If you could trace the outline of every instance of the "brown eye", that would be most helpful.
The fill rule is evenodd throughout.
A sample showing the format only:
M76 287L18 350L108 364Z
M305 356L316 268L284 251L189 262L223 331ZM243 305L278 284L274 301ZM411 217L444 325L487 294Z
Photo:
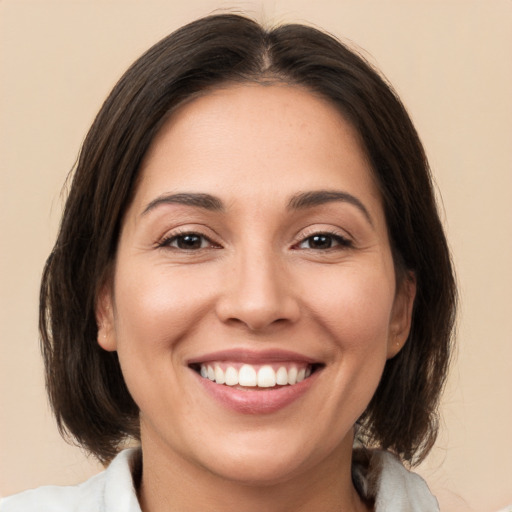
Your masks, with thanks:
M176 246L181 249L190 250L198 249L202 247L202 243L203 239L200 235L192 234L187 234L177 237L176 238Z
M327 233L319 233L308 237L302 241L299 245L300 248L304 249L321 250L325 250L337 247L343 248L344 247L350 247L352 242L338 235L331 234Z
M310 237L307 241L309 248L314 249L327 249L332 247L333 243L333 237L326 235L317 235Z
M196 233L185 233L172 236L164 240L160 245L160 247L167 247L187 251L193 251L215 246L210 240L203 235Z

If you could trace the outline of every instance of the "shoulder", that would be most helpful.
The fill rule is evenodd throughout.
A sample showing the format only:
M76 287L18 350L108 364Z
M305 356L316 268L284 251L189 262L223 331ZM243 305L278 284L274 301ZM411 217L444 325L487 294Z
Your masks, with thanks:
M375 501L375 512L439 512L439 506L437 501L430 491L425 481L418 475L406 469L398 458L389 452L378 450L364 450L356 449L354 453L353 474L354 481L362 495Z
M137 457L137 450L122 451L112 462L107 470L76 486L46 486L26 491L4 498L0 502L0 512L105 512L109 510L117 510L121 512L140 512L133 481L132 474Z
M87 509L91 512L98 512L102 510L99 505L104 482L104 473L100 473L83 484L75 486L45 486L29 490L4 498L0 502L0 512L7 512L76 512Z

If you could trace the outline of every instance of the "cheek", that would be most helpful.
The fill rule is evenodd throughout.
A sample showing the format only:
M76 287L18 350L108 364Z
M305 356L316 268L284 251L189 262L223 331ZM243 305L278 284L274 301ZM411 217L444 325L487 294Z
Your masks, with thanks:
M205 277L191 271L158 265L146 265L142 268L138 268L134 265L120 264L116 270L115 281L115 331L118 354L125 381L135 401L141 409L147 411L173 408L173 390L179 390L179 380L183 367L180 359L183 345L181 341L192 333L209 307L211 300L211 293L199 285L205 282ZM155 393L155 383L165 383L168 393Z
M307 287L312 291L308 295L308 306L319 323L332 334L333 338L342 346L343 350L358 352L366 352L372 350L379 346L385 349L387 339L394 296L394 282L387 273L354 268L349 270L345 269L322 276L317 276L314 285Z
M116 273L115 333L117 340L117 350L125 381L135 401L142 410L160 410L161 406L172 408L172 403L162 404L161 401L172 400L173 394L169 391L161 396L152 389L156 382L165 383L168 390L179 389L179 378L184 370L181 360L186 343L182 343L199 325L201 319L210 308L211 294L199 285L205 282L204 276L194 275L194 272L156 266L138 269L119 266Z
M331 341L332 372L330 376L332 393L332 401L330 408L334 423L341 410L345 412L353 424L363 414L378 386L386 363L389 331L389 323L392 306L393 294L388 283L384 280L345 279L342 286L331 286L326 298L322 301L318 300L317 321L322 327Z
M136 269L119 268L116 274L116 302L118 343L143 344L146 349L173 345L196 324L197 320L208 310L207 306L211 301L211 292L204 287L205 277L199 273L182 269L178 272L174 268L156 265L150 268Z

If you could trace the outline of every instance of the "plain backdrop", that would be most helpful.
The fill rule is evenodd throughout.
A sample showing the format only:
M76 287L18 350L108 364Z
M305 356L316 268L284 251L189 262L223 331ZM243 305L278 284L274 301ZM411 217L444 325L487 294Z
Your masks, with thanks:
M38 342L38 286L43 265L53 243L62 206L61 189L88 128L106 95L128 65L152 44L182 24L219 9L240 11L270 24L299 21L313 24L336 34L351 45L363 48L367 58L379 67L396 88L410 112L425 145L442 199L442 212L457 269L461 296L457 353L442 405L442 430L436 446L420 471L439 498L443 512L490 512L512 503L512 149L512 0L401 0L288 0L231 2L200 0L144 1L42 1L4 0L0 2L0 358L0 494L4 495L42 484L73 484L102 469L95 461L60 439L46 402Z

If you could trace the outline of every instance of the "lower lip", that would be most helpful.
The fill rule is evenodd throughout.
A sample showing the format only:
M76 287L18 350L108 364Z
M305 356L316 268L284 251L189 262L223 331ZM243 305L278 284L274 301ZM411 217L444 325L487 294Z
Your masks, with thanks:
M225 385L220 385L194 372L200 383L209 394L212 397L222 405L239 413L246 414L269 414L280 410L288 406L303 396L309 390L316 380L319 370L309 377L297 384L273 388L258 388L254 390L249 389L245 390Z

